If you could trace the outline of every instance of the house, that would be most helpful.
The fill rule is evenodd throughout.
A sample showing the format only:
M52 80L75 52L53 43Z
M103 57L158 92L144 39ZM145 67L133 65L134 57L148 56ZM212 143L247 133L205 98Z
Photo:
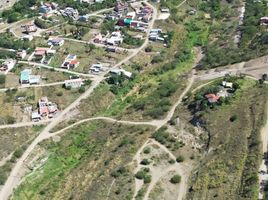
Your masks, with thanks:
M5 60L0 67L0 73L2 73L6 74L11 70L12 70L16 63L16 61L11 59L7 59L9 60Z
M46 14L51 12L52 10L52 6L49 4L44 4L46 5L41 5L39 8L39 12L43 14Z
M117 1L115 5L114 11L115 10L117 12L123 12L128 10L128 4L124 2L118 1Z
M48 102L48 98L47 97L43 97L39 100L38 105L38 107L40 116L44 117L48 115L48 110L47 106Z
M38 75L32 75L32 73L31 69L26 69L22 71L21 70L20 79L20 83L23 84L28 84L32 85L35 84L39 84L40 82L41 77Z
M33 36L31 35L25 35L21 38L25 41L32 41L33 40Z
M18 50L16 54L16 58L20 59L24 59L25 58L27 54L26 50Z
M32 112L32 113L31 117L32 121L36 122L42 119L41 118L41 117L39 113L37 112L39 111L36 111Z
M48 41L48 45L58 46L62 46L64 43L64 39L62 38L57 37L55 38L50 38Z
M117 45L119 45L123 42L123 38L120 31L116 31L111 33L111 37L106 40L106 44L114 46Z
M207 99L209 103L214 103L219 102L217 101L221 98L220 97L214 94L210 93L208 94L205 95L205 96Z
M80 78L75 79L65 80L64 84L65 88L80 88L83 84L83 80Z
M34 52L34 56L37 57L43 57L47 54L47 50L48 52L49 48L43 48L37 47Z
M93 64L90 68L90 72L95 73L97 73L101 71L105 71L105 69L102 64Z
M113 69L109 72L112 74L117 75L123 75L127 77L127 78L131 78L132 77L132 73L127 71L123 69Z
M268 24L268 17L264 16L266 17L261 17L260 20L260 25L264 25L267 26Z
M37 31L37 27L32 23L30 24L22 25L21 28L22 28L22 32L25 33L30 34L28 33L36 32Z
M80 63L77 61L77 56L75 55L69 54L65 59L62 65L61 64L61 68L68 69L73 68L71 69L78 67Z
M233 88L233 83L231 82L223 81L222 84L223 87L228 88Z

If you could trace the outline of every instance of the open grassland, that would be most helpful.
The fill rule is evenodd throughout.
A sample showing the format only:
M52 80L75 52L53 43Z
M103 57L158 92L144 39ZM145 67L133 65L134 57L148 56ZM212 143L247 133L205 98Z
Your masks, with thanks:
M244 80L239 80L241 87L230 101L222 105L207 109L199 116L208 135L206 149L206 153L198 166L192 176L189 193L186 199L257 199L258 195L258 170L261 158L261 145L260 130L264 123L266 118L265 108L267 104L267 86L257 84L252 81L246 79Z
M29 173L14 194L13 199L71 199L106 199L111 183L115 180L110 192L109 199L130 199L133 194L134 182L134 177L130 175L130 168L127 164L131 161L133 156L137 150L149 136L151 131L150 127L132 126L128 126L117 124L112 124L101 121L85 123L71 129L60 135L60 142L54 142L51 140L44 142L39 147L44 149L48 157L45 163L39 168Z

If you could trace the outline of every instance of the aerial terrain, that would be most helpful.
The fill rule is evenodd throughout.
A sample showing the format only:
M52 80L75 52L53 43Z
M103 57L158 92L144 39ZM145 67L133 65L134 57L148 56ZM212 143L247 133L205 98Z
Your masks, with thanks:
M0 5L0 200L258 200L268 199L268 53L268 1L262 0L94 0L1 0Z

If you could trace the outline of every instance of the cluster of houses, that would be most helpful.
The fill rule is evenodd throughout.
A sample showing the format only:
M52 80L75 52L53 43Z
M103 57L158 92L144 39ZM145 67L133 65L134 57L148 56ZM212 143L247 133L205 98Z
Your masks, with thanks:
M35 59L36 61L40 61L42 64L47 56L48 57L51 58L54 54L55 56L56 50L54 49L43 47L37 47L30 58L29 58L30 60Z
M47 97L42 97L38 102L38 110L32 112L32 116L31 117L32 121L38 121L42 119L51 118L58 112L58 108L57 104L49 101Z
M1 64L0 69L0 73L5 74L6 74L11 70L12 70L16 63L16 61L12 59L7 59L9 60L6 60Z
M215 94L213 93L209 93L205 95L206 100L207 98L208 103L213 104L218 102L222 97L225 98L229 96L230 96L230 95L227 90L229 89L233 89L233 83L231 82L223 81L220 87L220 91Z
M80 63L78 62L77 57L76 55L70 54L68 55L67 56L61 66L61 68L66 69L73 69L79 66Z

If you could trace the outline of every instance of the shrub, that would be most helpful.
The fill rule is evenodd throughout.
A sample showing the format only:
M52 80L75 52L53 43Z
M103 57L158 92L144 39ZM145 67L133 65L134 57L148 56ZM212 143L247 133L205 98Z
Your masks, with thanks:
M237 120L237 115L234 115L230 117L230 121L233 122Z
M145 184L150 183L152 178L151 175L145 175L144 180L144 182Z
M152 151L151 150L150 147L146 147L146 149L145 147L143 153L148 154Z
M0 76L0 84L5 84L6 78L6 76L2 74Z
M175 162L175 160L174 159L170 159L168 162L171 164L174 164Z
M180 157L179 155L176 159L176 161L179 163L184 161L184 157L180 155Z
M85 91L85 87L81 86L79 89L79 93L84 93Z
M14 157L19 158L21 157L23 153L23 149L22 148L18 148L18 150L17 148L13 154Z
M138 171L135 175L136 178L142 180L140 179L144 179L144 178L146 174L147 173L143 170L139 170L141 171Z
M181 182L181 176L179 175L174 175L170 180L171 183L176 184Z
M143 159L140 163L140 164L145 165L149 165L150 163L151 162L147 159Z

